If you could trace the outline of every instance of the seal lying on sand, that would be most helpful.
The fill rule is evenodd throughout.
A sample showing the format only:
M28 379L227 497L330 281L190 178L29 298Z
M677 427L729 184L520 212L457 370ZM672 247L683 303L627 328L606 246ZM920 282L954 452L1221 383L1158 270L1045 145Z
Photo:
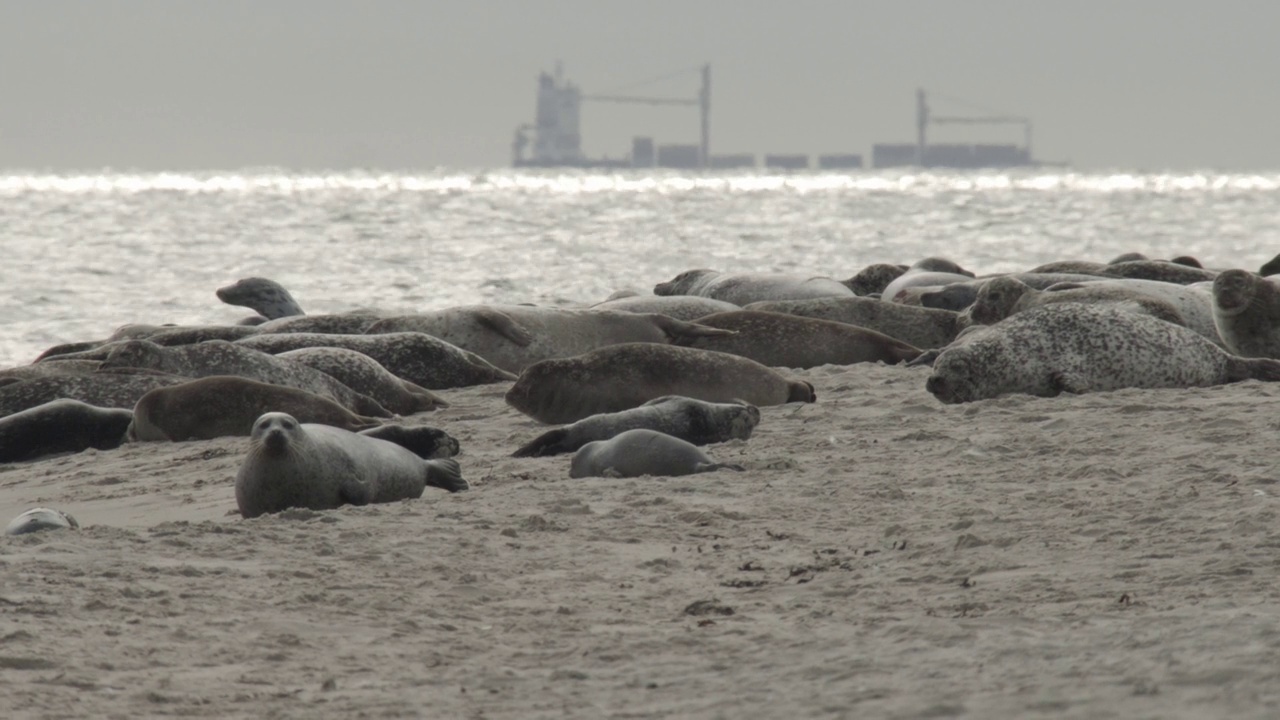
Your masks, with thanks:
M304 364L328 375L355 391L372 398L385 408L395 413L405 415L448 407L449 403L431 391L395 376L375 360L362 353L342 348L322 347L312 347L279 353L276 357Z
M1244 270L1233 269L1222 272L1213 282L1213 301L1215 325L1224 344L1232 352L1246 358L1280 358L1280 287L1271 281Z
M6 535L14 536L46 530L59 529L78 529L79 525L75 518L67 513L47 508L34 508L24 512L13 519L6 528Z
M1148 315L1186 327L1186 322L1176 307L1164 300L1144 294L1139 291L1116 285L1087 286L1051 291L1038 291L1012 276L989 279L979 290L975 302L969 309L970 316L975 323L991 325L1012 315L1041 305L1070 302L1095 305L1108 305L1132 312Z
M937 357L925 388L943 403L959 403L1017 393L1051 397L1063 392L1080 393L1130 388L1180 388L1209 386L1251 379L1280 381L1280 361L1268 359L1245 359L1229 354L1192 330L1154 318L1110 307L1065 303L1032 308L991 326L971 329Z
M746 273L730 274L707 269L685 271L669 281L656 285L653 291L655 295L665 296L678 295L693 295L721 300L740 306L753 302L768 300L783 300L835 296L849 296L854 293L847 286L832 278L787 274Z
M741 465L717 463L692 443L650 429L632 429L619 434L611 439L589 442L577 451L571 461L570 478L595 477L680 476L723 469L744 470Z
M214 293L223 303L250 308L269 320L298 315L306 315L302 309L287 290L280 284L267 278L252 277L241 279L231 285L219 288Z
M237 505L243 517L250 518L295 507L317 510L332 509L345 504L360 505L420 497L427 485L455 492L469 488L456 461L449 459L425 460L397 444L324 425L303 424L287 413L271 412L261 416L253 424L249 450L236 476L235 489Z
M133 416L132 411L118 408L100 408L75 400L65 398L56 400L0 418L0 463L24 461L62 452L79 452L89 448L104 450L116 448L122 444Z
M552 424L572 423L592 415L630 409L666 395L679 395L714 402L746 402L759 406L798 402L812 402L817 398L809 382L788 379L779 373L752 360L725 353L650 343L630 343L605 348L571 358L542 361L527 368L504 397L509 405L541 422Z
M189 378L169 374L129 369L119 369L82 375L59 374L0 385L0 417L38 406L56 399L69 398L102 408L133 408L136 402L148 392L157 388L189 382Z
M702 325L734 331L733 335L682 339L677 344L746 357L769 367L810 368L827 364L846 365L864 362L881 362L892 364L912 360L921 353L921 349L876 331L843 323L789 314L749 310L740 310L707 316L698 322Z
M268 321L257 326L258 333L297 333L362 334L373 324L385 316L367 311L356 311L351 313L316 315L295 315Z
M966 316L956 312L890 302L865 297L837 298L833 297L798 301L777 301L753 303L743 309L782 313L849 324L875 331L922 349L942 347L950 343L968 324Z
M286 412L307 422L326 424L353 431L378 426L379 419L354 414L332 400L304 391L233 376L212 376L149 392L139 399L134 409L134 419L128 430L129 441L183 441L249 435L256 418L270 411Z
M589 307L593 310L609 310L648 314L660 314L680 320L692 322L701 317L719 312L725 312L742 309L734 304L710 298L690 295L674 295L668 296L642 295L606 300Z
M628 430L643 428L660 432L699 445L723 442L732 439L748 440L760 419L759 409L747 403L713 403L680 396L665 396L645 403L639 407L614 413L593 415L567 426L546 432L513 453L513 457L548 456L575 451L589 442L609 439Z

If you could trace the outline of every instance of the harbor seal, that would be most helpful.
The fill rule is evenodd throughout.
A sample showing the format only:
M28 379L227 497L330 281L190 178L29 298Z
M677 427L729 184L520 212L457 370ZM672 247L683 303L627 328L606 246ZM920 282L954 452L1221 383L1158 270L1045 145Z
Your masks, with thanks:
M231 285L218 288L215 293L219 300L230 305L248 307L269 320L273 320L284 317L306 315L286 288L277 282L266 278L251 277L241 279Z
M67 513L60 511L41 507L25 511L13 519L6 528L6 535L14 536L47 530L62 529L79 529L79 524L74 517Z
M350 313L315 315L296 315L270 320L257 326L257 333L297 333L362 334L373 324L385 316L381 314L365 311L358 311Z
M788 379L776 371L749 359L725 353L653 343L631 343L607 347L575 357L542 361L526 368L504 397L513 408L539 421L550 424L572 423L594 414L616 412L638 407L651 400L667 395L678 395L714 402L747 402L758 406L815 401L816 396L812 385L805 381Z
M324 347L311 347L279 353L276 357L303 364L328 375L355 391L372 398L382 406L395 413L405 415L435 410L449 406L448 402L431 391L397 377L372 358L359 352L342 348Z
M352 335L309 333L261 334L242 339L238 343L272 354L310 347L337 347L357 351L372 358L394 375L424 388L434 390L483 384L516 379L514 374L496 367L476 354L424 333L412 332L397 332L374 335Z
M775 301L752 303L743 309L782 313L843 323L875 331L921 349L941 347L950 343L968 324L966 317L957 312L889 302L867 297L846 297L791 301Z
M691 338L678 341L679 345L732 354L745 357L770 367L809 368L828 364L846 365L864 362L881 362L892 364L912 360L920 354L921 349L876 331L843 323L789 314L749 310L739 310L734 312L720 313L700 319L699 324L734 331L733 335Z
M387 332L417 332L426 334L478 355L499 368L516 373L541 360L576 356L602 347L631 342L669 343L685 338L712 335L731 335L732 331L712 328L675 319L665 315L603 310L587 310L509 305L480 305L454 307L438 311L385 319L368 328L369 335Z
M601 477L680 476L725 469L744 471L743 466L716 462L694 444L653 430L640 428L625 431L610 439L593 441L581 447L571 459L570 478Z
M1186 322L1176 307L1164 300L1118 285L1087 286L1050 292L1037 290L1012 276L992 278L981 287L974 303L968 310L973 322L984 325L991 325L1019 312L1035 307L1049 304L1071 302L1095 305L1108 305L1132 312L1148 315L1186 327Z
M1211 286L1177 284L1151 280L1110 278L1099 278L1083 282L1055 284L1047 288L1050 293L1081 288L1118 288L1125 292L1132 292L1166 302L1173 306L1183 318L1185 325L1216 344L1224 347L1215 324Z
M1270 260L1260 266L1258 274L1263 277L1267 277L1273 275L1280 274L1280 254L1278 254Z
M713 403L681 396L666 396L646 402L639 407L618 412L593 415L567 426L546 432L513 453L513 457L538 457L573 452L589 442L609 439L628 430L643 428L660 432L699 445L723 442L732 439L748 440L760 419L760 409L747 403Z
M302 423L286 412L265 413L253 423L249 450L236 475L235 492L238 509L245 519L296 507L317 510L333 509L346 504L360 505L418 498L428 486L456 492L468 489L457 462L451 459L426 460L396 444L325 425Z
M890 302L902 302L907 299L908 291L914 288L933 288L946 286L955 283L966 283L974 279L969 276L955 273L920 270L909 270L891 282L883 291L881 299Z
M189 382L189 378L162 373L126 369L96 372L89 374L58 374L0 385L0 418L62 398L77 400L101 408L132 408L143 395L154 389Z
M77 376L90 375L99 369L101 362L94 360L59 360L51 359L44 362L40 362L0 370L0 385L18 381L57 376Z
M715 313L742 309L738 306L721 300L691 295L674 295L666 296L644 295L607 300L589 307L593 310L603 310L620 311L644 314L659 314L685 321L692 322L701 317Z
M272 411L286 412L306 422L330 425L352 431L375 427L380 423L377 418L356 415L332 400L304 391L234 376L211 376L168 387L159 388L141 396L134 408L134 417L128 431L129 441L184 441L248 435L257 417Z
M131 367L145 368L196 379L218 375L243 377L265 383L298 389L333 400L354 413L376 417L390 417L393 413L371 398L357 392L333 377L306 364L289 360L234 343L216 340L190 345L163 347L146 340L131 340L116 346L102 363L102 368Z
M725 301L740 306L757 301L799 299L834 296L849 296L854 293L847 286L832 278L778 273L723 273L708 269L695 269L679 274L674 279L656 285L653 290L654 294L662 296L683 295L693 295Z
M445 431L425 426L409 426L398 424L385 424L377 427L361 430L357 434L391 442L407 449L423 459L433 459L453 457L458 454L460 447L459 442Z
M1246 358L1280 358L1280 287L1271 281L1244 270L1234 269L1221 272L1212 284L1214 321L1220 337L1229 351Z
M1064 392L1081 393L1130 388L1183 388L1216 385L1251 379L1280 381L1280 361L1269 359L1246 359L1231 355L1193 331L1153 317L1128 312L1112 307L1064 303L1043 306L1020 312L995 325L972 329L943 351L935 360L925 388L943 403L961 403L1015 393L1052 397Z
M99 408L80 401L65 398L52 401L0 418L0 463L18 462L64 452L78 452L91 448L102 450L114 449L121 445L133 416L133 411L119 408Z
M841 282L857 296L880 296L891 282L907 272L908 266L878 263L867 266L850 278Z
M1012 277L1034 289L1043 290L1060 283L1092 281L1097 280L1100 276L1060 273L1016 273L954 283L935 288L918 288L918 303L924 307L962 312L972 305L976 299L980 289L993 279L1000 277Z

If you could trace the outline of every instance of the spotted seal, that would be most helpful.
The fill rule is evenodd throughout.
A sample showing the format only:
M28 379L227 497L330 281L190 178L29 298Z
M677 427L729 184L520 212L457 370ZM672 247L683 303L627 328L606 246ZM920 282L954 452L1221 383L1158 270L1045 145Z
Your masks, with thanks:
M907 272L907 266L882 263L878 263L867 266L850 278L841 282L857 296L880 296L891 282Z
M971 330L942 352L934 362L925 388L943 403L962 403L1016 392L1049 397L1065 392L1079 393L1131 388L1180 388L1210 386L1251 379L1280 381L1280 361L1268 359L1246 359L1231 355L1193 331L1153 317L1128 312L1113 307L1063 303L1037 307L1014 315L997 324Z
M654 294L662 296L693 295L721 300L740 306L756 301L798 299L834 296L850 296L853 292L845 284L828 277L817 277L794 274L768 273L723 273L708 269L697 269L684 272L669 281L657 284L653 290Z
M163 373L118 369L87 374L57 374L0 385L0 418L62 398L77 400L101 408L132 408L143 395L154 389L189 382L189 378Z
M1186 322L1179 311L1171 303L1130 288L1115 285L1087 286L1050 292L1036 290L1013 276L992 278L980 288L976 300L968 310L973 323L991 325L1019 312L1046 304L1069 302L1099 305L1111 305L1128 311L1141 313L1186 327Z
M448 407L449 403L431 391L395 376L375 360L362 353L342 348L324 347L311 347L279 353L276 357L304 364L330 376L359 393L367 395L392 412L405 415Z
M14 536L47 530L64 529L76 529L80 527L76 519L68 513L47 508L33 508L22 513L13 519L6 528L6 535Z
M967 318L956 312L890 302L868 297L834 297L794 301L769 301L750 304L743 309L783 313L849 324L875 331L922 349L942 347L950 343L968 324Z
M359 505L390 502L420 497L428 486L456 492L468 489L457 462L452 459L425 460L397 444L325 425L302 423L286 412L265 413L253 423L249 449L236 475L235 493L238 509L245 519L296 507L317 510L333 509L346 504Z
M641 295L608 300L589 306L593 310L609 310L648 314L660 314L680 320L693 322L701 317L718 312L724 312L742 309L738 306L721 300L691 295L671 295L667 296Z
M285 317L305 314L288 290L279 283L269 279L257 277L242 278L233 284L216 289L215 294L221 301L227 304L250 308L269 320Z
M1219 334L1228 350L1245 358L1280 358L1280 285L1245 270L1233 269L1221 272L1212 284L1214 322Z
M131 410L116 408L100 408L75 400L65 398L52 401L0 418L0 463L24 461L62 452L79 452L90 448L105 450L116 448L122 444L133 414Z
M630 343L603 348L575 357L542 361L526 368L505 396L506 402L514 408L538 421L550 424L572 423L594 414L614 412L639 407L650 400L667 395L678 395L714 402L735 402L739 400L759 406L798 402L813 402L816 398L812 385L805 381L788 379L776 371L746 358L719 352L650 343Z
M338 334L362 334L385 315L369 311L356 311L350 313L315 315L298 315L269 320L257 326L258 333L315 333Z
M743 471L743 467L735 464L717 463L698 447L684 440L652 430L640 428L623 432L608 440L598 440L587 443L576 452L571 460L570 478L599 477L681 476L724 469Z
M567 426L546 432L513 453L513 457L538 457L573 452L589 442L609 439L628 430L642 428L657 431L699 445L723 442L732 439L748 440L760 419L760 409L747 403L713 403L680 396L665 396L647 402L636 408L613 413L592 415Z
M739 310L731 312L714 314L700 319L700 325L734 331L732 335L682 339L676 344L746 357L769 367L808 368L829 364L844 365L866 362L881 362L892 364L912 360L920 354L921 349L876 331L843 323L795 315L754 310Z

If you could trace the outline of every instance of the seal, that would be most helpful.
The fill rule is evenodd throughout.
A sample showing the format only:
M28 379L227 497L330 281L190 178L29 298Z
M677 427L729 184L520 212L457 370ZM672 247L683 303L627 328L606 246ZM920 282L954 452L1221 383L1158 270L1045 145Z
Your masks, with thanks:
M640 428L622 432L611 439L589 442L578 450L571 460L570 478L597 477L681 476L724 469L743 471L743 466L716 462L694 444L653 430Z
M424 388L436 390L514 380L514 374L494 366L476 354L429 335L417 332L398 332L373 335L350 335L311 333L262 334L242 339L238 343L272 354L311 347L336 347L357 351L372 358L394 375Z
M759 406L815 401L814 388L808 382L788 379L776 371L747 358L705 350L650 343L629 343L604 348L574 357L542 361L526 368L504 397L513 408L541 422L551 424L573 423L594 414L616 412L638 407L651 400L667 395L677 395L714 402L745 402Z
M603 347L630 342L669 343L685 338L709 335L730 335L731 331L711 328L661 315L602 310L581 310L527 306L504 305L500 306L461 306L434 312L384 319L368 329L370 335L388 332L417 332L426 334L478 355L498 368L515 373L540 360L575 356Z
M795 301L776 301L753 303L743 309L782 313L843 323L875 331L921 349L937 348L949 344L968 324L967 317L957 312L889 302L867 297L839 298L834 297Z
M404 415L435 410L450 406L445 400L428 390L394 375L372 358L359 352L342 348L322 347L312 347L278 353L275 357L303 364L328 375L357 392L368 396L387 409L395 413Z
M257 326L258 333L315 333L338 334L363 334L373 324L384 317L382 314L369 311L356 311L351 313L314 315L296 315L267 321Z
M748 440L761 419L759 409L747 403L713 403L680 396L664 396L645 403L639 407L619 412L593 415L567 426L546 432L513 453L513 457L538 457L573 452L589 442L607 440L625 431L640 428L660 432L700 446L735 439Z
M64 452L79 452L90 448L105 450L116 448L122 444L133 415L131 410L116 408L100 408L75 400L65 398L52 401L0 418L0 463L24 461Z
M6 535L14 536L46 530L63 529L79 529L79 524L74 517L67 513L47 508L34 508L24 512L13 519L6 528Z
M930 256L922 259L911 265L908 270L911 271L921 271L947 273L966 276L970 278L976 277L975 273L965 269L955 262L945 258L934 256Z
M1218 333L1227 349L1233 353L1248 358L1280 358L1280 286L1269 280L1244 270L1233 269L1221 272L1212 284L1214 320Z
M83 375L59 374L0 385L0 418L62 398L77 400L101 408L132 408L143 395L154 389L188 382L189 378L162 373L128 370L102 371Z
M306 315L302 309L294 299L287 289L277 282L266 278L251 277L241 279L234 283L217 289L215 293L219 300L227 304L250 308L269 320L298 315Z
M882 263L878 263L867 266L850 278L841 282L857 296L880 296L891 282L901 276L909 269L905 266Z
M302 390L264 383L237 376L211 376L148 392L140 398L134 408L134 419L128 430L128 441L185 441L249 435L257 417L272 411L286 412L307 422L329 425L353 431L374 427L379 424L379 419L356 415L334 401Z
M1101 263L1081 261L1058 261L1039 266L1030 271L1034 273L1066 273L1092 275L1107 277L1159 281L1184 285L1200 282L1212 281L1217 274L1213 271L1160 260L1122 260L1118 258L1110 263Z
M0 370L0 385L18 381L64 375L77 376L90 375L99 369L101 362L94 360L60 360L52 358L46 361Z
M390 417L393 413L371 398L357 392L333 377L308 365L275 356L234 343L216 340L190 345L164 347L145 340L132 340L117 345L102 363L102 368L133 367L155 370L194 379L219 375L232 375L309 392L333 400L354 413L376 417Z
M992 278L980 288L976 300L969 310L972 321L979 324L991 325L1019 312L1035 307L1055 303L1071 302L1095 305L1110 305L1128 311L1148 315L1186 327L1186 322L1177 308L1167 301L1144 294L1140 291L1117 285L1086 286L1049 292L1036 290L1013 276Z
M931 288L945 286L955 283L966 283L974 279L966 275L954 273L923 270L910 270L894 280L885 288L881 296L881 300L893 302L902 302L908 290L915 288Z
M603 310L620 311L644 314L658 314L688 322L692 322L701 317L715 313L737 310L742 308L731 303L704 297L689 295L674 295L668 296L640 295L608 300L589 306L593 310Z
M1268 277L1273 275L1280 274L1280 254L1278 254L1270 260L1260 266L1258 274L1263 277Z
M997 324L970 331L939 354L925 388L943 403L963 403L1017 392L1050 398L1064 392L1081 393L1130 388L1181 388L1211 386L1250 379L1280 381L1280 361L1269 359L1246 359L1231 355L1192 330L1148 316L1127 312L1114 307L1063 303L1034 308L1014 315Z
M249 450L238 471L235 482L235 492L238 509L245 519L296 507L318 510L334 509L345 504L360 505L418 498L428 486L456 492L468 489L457 462L451 459L426 460L396 444L325 425L302 423L288 413L272 412L261 416L253 423Z
M935 288L917 288L919 306L961 312L970 307L977 298L979 290L993 278L983 278L966 282L958 282ZM1016 273L995 277L1013 277L1029 287L1039 290L1064 282L1085 282L1098 280L1101 276L1061 273Z
M892 364L912 360L921 353L921 349L876 331L843 323L802 316L752 310L739 310L707 316L699 321L701 325L735 331L733 335L690 338L678 341L680 345L742 356L771 367L807 368L830 364L847 365L865 362L881 362Z
M740 273L734 274L722 273L708 269L695 269L679 274L672 280L656 285L653 290L654 294L662 296L683 295L693 295L725 301L740 306L756 301L804 299L819 297L852 295L852 290L840 282L828 277L816 277L794 274Z
M446 458L456 456L460 449L458 441L444 430L423 426L409 426L398 424L385 424L380 426L359 431L357 434L391 442L407 449L423 459Z
M1059 283L1046 288L1049 293L1082 288L1118 288L1125 292L1139 293L1143 296L1166 302L1173 306L1181 316L1186 326L1219 345L1224 347L1215 324L1211 286L1183 285L1150 280L1132 279L1100 279L1071 283Z

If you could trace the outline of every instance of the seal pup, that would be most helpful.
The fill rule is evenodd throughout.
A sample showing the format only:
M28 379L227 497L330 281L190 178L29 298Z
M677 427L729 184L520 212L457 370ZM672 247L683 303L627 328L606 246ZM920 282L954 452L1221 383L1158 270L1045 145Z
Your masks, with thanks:
M827 277L774 273L723 273L708 269L697 269L684 272L669 281L657 284L652 291L659 296L692 295L712 298L741 306L757 301L770 300L804 299L820 297L853 295L851 289L837 280Z
M513 453L512 457L538 457L573 452L589 442L609 439L625 431L640 428L657 431L699 445L723 442L733 439L748 440L761 419L759 408L747 403L713 403L681 396L666 396L648 401L639 407L618 412L593 415L567 426L546 432Z
M1231 355L1192 330L1152 317L1128 312L1113 307L1063 303L1037 307L1014 315L995 325L978 328L965 334L936 358L925 388L943 403L961 403L1015 393L1052 397L1064 392L1081 393L1130 388L1176 388L1199 387L1256 379L1266 381L1280 381L1280 361L1268 359L1246 359Z
M25 511L13 519L6 528L6 535L14 536L47 530L62 529L79 529L79 524L74 517L67 513L47 508L38 507Z
M163 347L146 340L126 341L115 348L102 363L102 368L131 367L145 368L196 379L218 375L243 377L261 382L302 390L331 399L357 414L379 417L390 417L393 413L371 398L357 392L333 377L309 366L230 342L215 340L188 346Z
M249 450L236 475L235 492L238 509L245 519L296 507L318 510L334 509L345 504L360 505L391 502L420 497L428 485L456 493L468 489L457 462L451 459L425 460L397 444L325 425L302 423L288 413L272 412L261 416L253 423Z
M717 463L698 447L684 440L652 430L641 428L625 431L610 439L593 441L582 446L571 459L570 478L598 477L681 476L724 469L744 471L743 467L735 464Z
M809 368L828 364L847 365L865 362L881 362L892 364L912 360L921 353L921 349L876 331L843 323L795 315L754 310L739 310L707 316L699 321L702 325L735 331L734 335L681 339L679 345L733 354L750 359L770 367Z
M261 334L239 340L240 344L272 354L311 347L335 347L358 351L372 358L394 375L424 388L436 390L514 380L515 374L496 367L476 354L429 335L417 332L397 332L373 335L348 335L311 333Z
M79 452L89 448L101 450L113 449L121 445L133 416L133 411L119 408L99 408L77 400L62 398L0 418L0 463L18 462L64 452Z
M143 395L154 389L189 382L190 378L162 373L118 369L82 375L60 374L34 378L0 385L0 418L62 398L77 400L101 408L132 408Z
M504 397L513 408L541 422L551 424L572 423L592 415L627 410L666 395L678 395L714 402L745 402L759 406L799 402L814 402L816 398L812 385L805 381L788 379L776 371L744 357L699 349L649 343L631 343L607 347L575 357L542 361L526 368Z
M278 353L275 357L301 363L330 376L357 392L372 398L382 406L395 413L405 415L435 410L449 406L448 402L431 391L397 377L372 358L359 352L342 348L324 347L312 347Z
M645 295L607 300L590 306L590 309L620 311L644 314L658 314L684 321L692 322L701 317L719 312L725 312L742 309L738 306L721 300L691 295L675 295L667 296Z
M1229 351L1246 358L1280 358L1280 286L1269 280L1244 270L1225 270L1216 277L1212 286L1214 321L1220 337Z
M749 304L745 309L789 314L849 324L878 332L921 349L935 348L947 345L968 325L967 317L957 312L889 302L867 297L834 297L795 301L771 301Z
M708 335L731 335L732 331L712 328L662 315L603 310L585 310L507 305L451 307L438 311L385 319L369 328L368 334L410 331L424 333L478 355L501 369L518 373L526 367L541 360L574 356L603 347L630 342L664 343Z
M352 431L375 427L381 423L377 418L356 415L332 400L301 390L260 382L237 376L211 376L168 387L159 388L141 396L134 408L134 417L128 431L128 441L184 441L248 435L257 417L272 411L286 412L307 422L329 425Z
M269 279L257 277L242 278L233 284L216 289L215 293L219 300L227 304L249 308L269 320L298 315L306 315L302 309L287 290L279 283Z
M1149 315L1179 325L1186 326L1186 322L1176 307L1164 300L1119 286L1087 286L1050 292L1036 290L1013 276L992 278L981 287L974 303L968 310L973 322L984 325L994 324L1016 313L1047 304L1069 302L1097 305L1109 305L1131 312Z

